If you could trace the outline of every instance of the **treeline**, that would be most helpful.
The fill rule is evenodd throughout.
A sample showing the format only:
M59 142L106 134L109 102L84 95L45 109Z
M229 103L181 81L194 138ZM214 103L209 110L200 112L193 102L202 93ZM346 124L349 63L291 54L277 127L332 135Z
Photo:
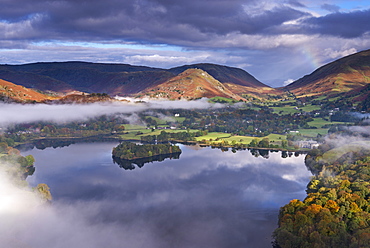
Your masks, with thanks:
M122 133L125 129L124 124L129 123L121 116L109 115L111 116L103 115L98 117L83 121L76 121L65 123L41 122L17 124L7 129L7 131L2 135L8 140L5 142L18 142L23 143L27 141L43 137L47 138L52 137L64 138L73 137L87 137L105 134L117 134Z
M20 151L10 146L5 142L0 142L0 165L5 172L13 179L19 183L23 180L29 175L32 175L35 169L33 165L35 160L32 155L25 156L25 157L20 154Z
M228 106L228 107L216 109L199 109L195 110L183 109L158 109L147 112L147 116L153 114L153 112L161 114L165 116L173 116L177 114L185 119L181 123L168 121L167 124L171 124L175 125L179 128L186 128L200 130L207 130L210 132L219 132L232 133L237 135L241 135L261 137L266 136L272 133L284 133L288 130L295 130L301 128L313 128L307 123L314 120L310 114L291 114L281 115L274 113L272 109L265 106L260 106L252 108L249 106L245 106L241 108L236 106ZM147 123L152 125L152 120ZM145 116L145 111L142 115Z
M13 147L14 143L13 139L7 138L3 135L0 135L0 167L1 171L6 173L11 179L13 183L19 186L27 186L26 178L34 173L35 169L34 164L35 160L32 155L22 156L19 150ZM41 198L49 202L52 198L48 185L41 183L36 186L33 190L39 194Z
M122 142L122 143L118 145L119 146L113 148L112 152L112 156L116 158L128 160L131 160L141 158L156 156L166 154L171 154L180 153L182 152L179 146L168 144L147 144L141 145L129 142Z
M274 247L370 247L370 160L369 151L361 150L344 154L334 162L326 163L322 161L323 154L323 150L313 150L307 155L306 164L316 175L312 178L307 187L307 197L302 201L295 199L285 206L281 208L279 216L279 227L275 230L274 235L275 240Z
M195 137L204 136L202 135L207 135L208 131L184 132L170 133L163 131L158 135L153 135L141 136L141 142L146 143L155 143L155 142L159 143L171 141L183 141L181 142L195 141Z

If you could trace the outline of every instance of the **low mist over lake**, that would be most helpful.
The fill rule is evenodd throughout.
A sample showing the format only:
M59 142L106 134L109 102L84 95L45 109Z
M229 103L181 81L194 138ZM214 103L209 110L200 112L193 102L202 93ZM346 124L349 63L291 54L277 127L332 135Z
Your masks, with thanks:
M37 169L34 175L28 178L31 186L43 181L49 185L54 199L44 216L42 207L39 214L40 219L26 218L26 222L21 225L15 226L13 231L19 233L18 237L21 241L34 232L35 238L26 241L38 247L80 247L100 247L105 244L111 247L271 247L271 235L277 224L278 209L292 198L304 199L305 189L311 174L304 165L304 156L293 156L283 159L280 152L270 153L267 158L253 156L248 150L234 152L229 151L225 152L215 149L181 145L182 153L179 159L167 159L162 162L147 163L141 168L137 167L133 170L125 170L112 162L111 149L118 143L94 143L92 144L77 144L62 148L32 149L23 153L33 155L37 162ZM43 238L37 238L37 231L43 229ZM47 229L46 225L54 228Z

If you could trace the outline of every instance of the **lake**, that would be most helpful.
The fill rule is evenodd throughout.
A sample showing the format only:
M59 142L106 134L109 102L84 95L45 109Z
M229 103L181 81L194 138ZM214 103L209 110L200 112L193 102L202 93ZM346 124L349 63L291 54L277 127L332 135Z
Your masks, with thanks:
M206 147L180 145L182 152L180 159L167 159L161 162L153 162L131 170L126 170L113 163L111 151L119 143L80 143L61 148L47 148L43 150L34 149L21 152L25 155L33 155L36 160L34 174L27 179L32 187L43 182L50 186L53 197L51 208L55 209L52 224L58 231L52 247L124 247L175 248L271 247L271 234L277 226L279 208L293 199L304 199L306 186L309 181L311 174L304 165L304 155L282 158L281 152L273 152L264 157L256 157L247 150L234 152ZM37 245L43 246L42 240ZM44 228L46 233L51 230ZM44 222L49 223L46 217Z

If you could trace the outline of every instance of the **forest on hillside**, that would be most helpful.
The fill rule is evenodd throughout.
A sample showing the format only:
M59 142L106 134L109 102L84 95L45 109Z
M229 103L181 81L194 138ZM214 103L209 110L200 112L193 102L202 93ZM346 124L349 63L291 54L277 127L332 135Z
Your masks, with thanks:
M325 144L318 149L311 150L307 155L305 161L306 165L314 174L307 187L307 197L302 201L296 199L292 200L288 204L281 208L279 216L279 227L275 230L274 235L275 240L274 247L347 247L370 247L370 151L363 145L358 146L354 149L353 147L344 146L338 149Z

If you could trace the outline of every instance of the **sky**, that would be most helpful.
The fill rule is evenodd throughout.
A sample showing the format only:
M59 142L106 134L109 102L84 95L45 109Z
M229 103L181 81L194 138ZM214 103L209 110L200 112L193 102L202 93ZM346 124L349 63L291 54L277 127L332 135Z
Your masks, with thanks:
M281 86L312 72L320 66L345 56L370 48L370 1L365 0L185 0L7 0L0 0L0 64L18 64L38 62L67 61L83 61L105 63L121 63L162 68L170 68L186 64L203 63L212 63L242 68L267 85L274 87Z

